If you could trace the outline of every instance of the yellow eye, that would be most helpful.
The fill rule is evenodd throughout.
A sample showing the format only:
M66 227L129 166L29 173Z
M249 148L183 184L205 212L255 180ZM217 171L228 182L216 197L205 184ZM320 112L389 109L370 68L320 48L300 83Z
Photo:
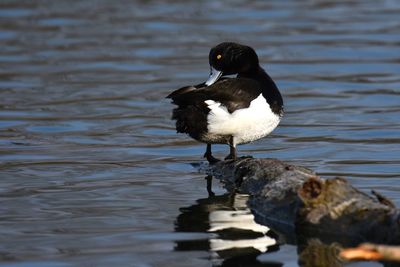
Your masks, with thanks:
M217 60L221 59L222 57L221 53L220 55L219 53L216 58L217 58Z

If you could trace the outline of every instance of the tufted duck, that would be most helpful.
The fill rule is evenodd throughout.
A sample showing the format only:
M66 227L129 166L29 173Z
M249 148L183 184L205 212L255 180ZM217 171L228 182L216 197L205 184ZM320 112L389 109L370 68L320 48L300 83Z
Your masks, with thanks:
M229 144L231 153L225 158L236 160L236 145L250 142L266 136L272 132L278 125L283 115L283 101L277 86L267 73L260 67L258 57L253 48L235 43L224 42L211 49L209 55L209 60L211 71L209 79L204 83L193 86L189 86L178 89L167 96L178 107L173 110L172 119L176 120L176 128L178 133L186 133L193 138L208 145L204 156L210 163L214 163L218 160L212 156L211 144ZM231 74L238 74L235 78L223 77Z

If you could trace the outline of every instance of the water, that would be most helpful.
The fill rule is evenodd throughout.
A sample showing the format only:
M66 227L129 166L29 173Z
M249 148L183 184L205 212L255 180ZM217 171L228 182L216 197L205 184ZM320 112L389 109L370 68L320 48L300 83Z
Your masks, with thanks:
M1 0L0 8L0 266L208 266L213 265L296 266L300 263L297 247L292 244L278 244L272 231L224 230L221 222L212 222L213 216L225 211L231 224L236 213L242 214L251 225L244 195L229 196L221 186L214 182L215 197L208 197L205 179L190 163L201 162L205 146L175 132L170 116L172 107L164 97L175 88L204 81L208 74L208 52L211 46L227 40L248 44L256 49L263 65L277 83L284 97L286 114L279 128L268 138L238 148L241 155L250 154L256 157L273 157L312 168L324 177L344 176L363 191L375 189L400 205L400 19L400 2L396 0L368 1L357 0L347 1L192 1L43 1ZM265 251L255 253L254 249L218 250L218 244L226 245L224 237L254 244L261 240ZM218 158L228 154L227 146L215 146ZM222 226L219 231L209 231L216 225Z

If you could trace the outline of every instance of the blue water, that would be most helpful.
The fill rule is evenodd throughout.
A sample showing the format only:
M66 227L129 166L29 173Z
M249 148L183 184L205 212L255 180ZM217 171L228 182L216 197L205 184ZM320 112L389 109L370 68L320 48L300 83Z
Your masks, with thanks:
M213 183L214 197L209 197L204 178L191 164L202 162L205 146L175 132L170 116L172 107L164 96L181 86L203 82L209 76L208 53L211 47L223 41L235 41L253 46L260 56L261 63L277 83L284 98L286 114L280 126L267 138L239 147L239 154L275 158L312 168L325 178L344 176L364 192L375 189L400 205L400 19L400 2L396 0L368 1L196 1L190 2L168 1L44 1L3 0L0 7L0 266L219 266L237 264L260 266L297 266L301 261L296 244L279 243L269 231L266 235L265 251L254 254L245 249L228 252L212 247L223 239L221 232L210 232L211 217L219 211L248 211L241 196L229 196L218 182ZM221 158L228 154L227 146L215 146L217 156ZM383 266L379 263L354 263L347 266Z

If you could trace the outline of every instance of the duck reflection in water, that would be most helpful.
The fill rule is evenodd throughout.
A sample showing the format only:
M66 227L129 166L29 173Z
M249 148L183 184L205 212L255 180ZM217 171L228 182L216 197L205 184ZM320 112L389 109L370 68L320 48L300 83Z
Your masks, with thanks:
M258 224L254 221L254 217L246 204L249 196L241 194L227 194L215 196L211 189L210 178L208 176L208 187L209 197L197 200L197 203L189 207L180 208L180 214L177 218L175 228L177 232L192 232L210 233L209 239L176 241L175 251L192 251L197 250L210 252L210 258L214 266L247 266L283 266L283 264L275 262L261 262L256 259L260 254L278 250L277 238L273 232L266 226Z

